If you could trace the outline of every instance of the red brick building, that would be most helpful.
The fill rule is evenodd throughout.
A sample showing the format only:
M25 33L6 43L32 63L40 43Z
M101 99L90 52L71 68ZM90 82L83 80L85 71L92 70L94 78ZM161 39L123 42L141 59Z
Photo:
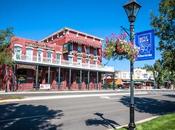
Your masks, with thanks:
M78 31L68 28L64 28L44 38L40 41L29 40L24 38L12 37L10 46L14 51L13 59L15 63L14 71L16 76L16 83L15 90L31 90L35 88L41 89L64 90L72 90L101 89L102 84L101 83L101 77L102 73L107 73L114 72L114 68L102 65L102 39L95 36L91 35Z

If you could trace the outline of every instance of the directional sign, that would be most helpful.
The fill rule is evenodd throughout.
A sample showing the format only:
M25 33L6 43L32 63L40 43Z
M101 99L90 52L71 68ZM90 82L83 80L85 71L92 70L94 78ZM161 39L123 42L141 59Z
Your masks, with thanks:
M154 35L154 31L152 30L148 30L150 31L139 32L141 33L136 33L135 38L135 44L139 49L139 53L136 60L138 61L147 60L151 60L155 58L155 48Z

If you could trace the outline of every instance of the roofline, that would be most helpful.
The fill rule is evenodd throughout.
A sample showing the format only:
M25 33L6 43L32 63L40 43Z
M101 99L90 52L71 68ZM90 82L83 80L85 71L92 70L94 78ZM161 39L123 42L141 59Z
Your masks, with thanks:
M43 41L48 38L52 36L65 30L67 30L75 32L88 36L98 39L102 41L105 40L101 38L93 35L82 32L77 30L66 27L63 28L47 36L40 40L41 41Z

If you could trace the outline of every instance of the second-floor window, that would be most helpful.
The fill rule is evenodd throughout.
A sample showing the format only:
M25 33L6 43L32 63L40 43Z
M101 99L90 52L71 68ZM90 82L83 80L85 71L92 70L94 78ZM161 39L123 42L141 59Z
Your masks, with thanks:
M26 48L26 59L30 61L33 59L33 49L31 48Z
M97 56L97 48L94 48L94 56Z
M68 51L73 51L73 45L74 44L70 43L68 45Z
M49 51L47 53L48 62L51 62L52 58L52 53L53 52Z
M22 51L21 52L21 47L17 46L16 45L14 49L15 59L21 59L21 55Z
M82 51L82 46L78 45L78 53L81 53Z
M38 50L38 53L37 58L38 62L41 62L43 57L43 53L42 50Z
M56 53L56 63L59 63L60 61L60 54L58 53Z
M86 53L89 54L90 54L90 48L88 47L86 47Z

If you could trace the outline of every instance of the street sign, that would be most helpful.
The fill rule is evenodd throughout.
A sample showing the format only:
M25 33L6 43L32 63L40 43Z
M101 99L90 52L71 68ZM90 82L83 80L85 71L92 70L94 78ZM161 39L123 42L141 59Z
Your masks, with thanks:
M136 61L149 60L151 60L155 58L155 49L154 34L154 30L149 30L147 31L146 31L138 33L135 34L135 44L139 49L139 53L137 57Z

